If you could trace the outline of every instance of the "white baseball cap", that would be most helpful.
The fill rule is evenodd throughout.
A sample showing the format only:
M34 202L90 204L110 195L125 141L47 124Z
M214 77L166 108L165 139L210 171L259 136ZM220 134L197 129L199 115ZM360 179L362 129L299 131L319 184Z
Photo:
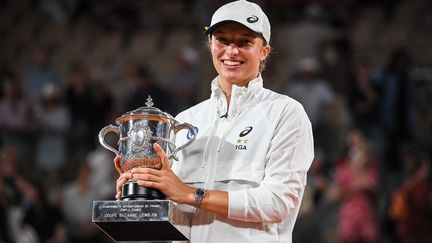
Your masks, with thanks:
M249 29L254 32L262 36L268 45L270 42L271 28L268 18L259 5L245 0L240 0L238 1L231 2L220 7L213 15L211 20L211 24L204 33L206 34L210 34L218 27L222 25L227 23L234 22L241 24Z

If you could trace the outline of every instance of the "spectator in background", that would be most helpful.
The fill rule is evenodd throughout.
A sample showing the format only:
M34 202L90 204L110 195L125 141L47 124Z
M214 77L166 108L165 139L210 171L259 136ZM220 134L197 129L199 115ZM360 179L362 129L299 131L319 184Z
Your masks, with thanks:
M347 108L345 103L338 95L325 109L323 112L323 119L320 127L316 128L320 136L317 144L315 145L319 148L323 154L323 162L325 163L324 167L328 170L333 168L335 162L339 159L340 155L344 150L346 135L347 132L350 128L351 117L350 117L348 108Z
M140 64L138 58L132 57L127 57L125 61L122 63L120 77L119 79L115 79L111 84L112 90L114 96L115 102L113 109L121 114L116 113L117 117L118 116L128 111L124 109L128 106L126 104L127 100L126 100L133 91L135 85L135 81L138 77L138 72Z
M108 123L110 123L114 120L113 116L113 96L111 92L102 81L95 81L92 86L92 101L91 99L92 111L91 118L89 122L89 134L90 138L93 143L91 148L93 148L100 143L96 143L97 135L103 126L104 126Z
M162 25L161 21L162 19L162 4L157 0L151 0L147 1L141 1L140 4L141 7L138 19L139 19L139 24L141 31L146 32L151 32L155 31L162 30L160 25Z
M5 189L2 181L0 179L0 242L12 242L10 234L10 230L8 226L8 209L7 202L5 196Z
M323 9L318 3L311 3L304 8L304 17L299 22L289 26L287 43L288 47L288 63L286 63L286 68L290 69L289 75L296 69L292 69L298 63L305 58L311 57L312 58L317 59L320 51L321 45L325 42L335 38L336 32L330 25L326 23Z
M8 235L11 240L4 243L13 242L39 243L48 242L64 242L62 231L62 217L58 208L47 199L47 193L45 193L42 186L34 179L27 179L38 175L37 173L25 174L19 169L18 162L18 155L21 151L14 147L7 147L2 150L0 162L0 185L4 190L0 197L0 202L3 198L7 212L6 216L8 225L3 229L7 230Z
M323 159L319 152L315 152L316 155L309 171L308 178L308 187L306 187L299 214L299 219L295 226L295 230L293 232L293 242L309 243L322 242L333 242L336 229L333 225L336 225L337 206L328 195L329 194L329 190L332 186L332 179L328 174L328 168L325 168ZM315 232L312 235L311 232Z
M10 147L2 148L0 156L0 242L8 243L13 241L14 237L13 230L10 224L11 220L11 210L12 206L18 203L20 196L16 187L17 169L17 155L15 149Z
M397 237L401 243L412 243L410 242L423 243L429 242L432 238L432 220L432 208L431 165L431 161L425 156L418 156L412 160L405 160L404 168L406 172L406 176L403 182L393 193L389 212L389 217L396 222Z
M4 94L4 83L9 80L14 80L16 75L15 73L10 66L3 63L0 63L0 100L3 98Z
M67 231L72 243L90 243L99 242L100 234L96 227L91 221L92 209L92 202L97 196L97 191L93 190L90 185L90 167L84 162L79 168L75 180L65 186L63 190L63 198L62 209L65 216Z
M301 60L298 64L298 76L287 89L286 94L300 102L303 106L313 126L315 145L321 146L323 137L322 131L319 127L324 126L324 116L327 109L334 103L336 98L334 92L328 84L327 81L319 77L319 71L320 69L318 61L314 58L307 57Z
M62 99L59 87L52 84L47 84L43 87L42 92L41 103L36 106L35 111L35 118L38 125L38 130L36 148L36 162L39 169L50 174L50 176L54 176L66 161L67 147L66 135L70 127L70 115L66 106L62 103Z
M340 96L344 98L348 95L349 89L349 83L347 82L351 77L351 70L353 65L352 60L352 52L351 41L349 36L344 33L348 32L346 30L342 30L338 37L328 41L322 43L319 56L321 61L323 65L324 74L327 78L329 80L329 84L336 93Z
M341 202L339 216L339 236L341 241L349 243L360 242L376 242L379 238L379 227L374 204L374 199L379 188L379 171L374 157L360 130L354 129L349 132L347 140L348 148L346 157L337 165L336 170L335 178L338 189Z
M334 94L330 87L325 80L319 77L319 71L320 67L318 61L314 58L307 57L301 60L298 64L298 73L297 77L287 89L287 94L300 102L304 107L311 121L315 126L321 122L323 118L323 114L325 107L332 103L335 98Z
M23 217L22 222L24 226L33 228L36 233L40 243L51 242L64 242L65 238L65 232L63 220L63 216L58 206L48 201L47 193L39 182L33 179L26 179L29 177L23 176L17 182L18 187L23 197L21 204L23 212Z
M29 69L24 71L23 81L23 85L24 89L27 93L32 102L38 102L41 96L42 92L42 87L48 83L59 83L58 75L55 69L51 65L51 55L49 50L45 47L40 47L36 49L33 55L33 64L29 68Z
M4 146L17 146L21 152L19 160L32 161L32 149L33 143L31 133L34 129L32 109L31 105L24 93L21 86L21 82L16 75L10 79L4 81L3 84L4 95L0 101L0 143ZM29 162L27 166L32 166Z
M382 101L380 106L381 122L384 134L384 138L386 142L384 154L387 168L396 172L400 172L402 167L400 159L401 151L404 147L412 145L414 137L414 98L413 100L414 84L411 75L411 62L407 52L403 49L396 49L393 52L387 66L379 76L382 93Z
M168 113L172 113L171 103L172 95L167 91L160 87L156 82L155 77L150 67L146 65L142 65L138 67L137 78L134 80L135 84L130 91L127 97L126 106L124 109L125 112L136 109L143 106L145 104L148 97L150 95L158 108Z
M94 197L94 199L113 199L113 195L115 194L115 188L113 185L115 184L114 167L110 166L112 162L112 155L110 151L106 149L101 146L97 146L96 148L87 155L86 160L89 166L90 170L90 187L97 193ZM110 144L116 144L113 142L107 142ZM106 136L106 139L109 139L109 136Z
M71 147L78 149L76 150L84 149L84 151L88 151L93 143L95 134L90 134L90 124L92 124L92 119L94 119L93 111L93 104L92 89L88 67L83 63L78 61L71 65L70 76L71 79L66 88L66 104L70 112L72 124L70 136L71 140Z
M62 24L68 23L76 13L77 8L78 8L82 1L83 0L40 0L39 2L38 0L40 10L45 13L49 16L56 22Z
M19 161L18 160L18 155L19 151L17 147L6 146L2 148L0 158L0 179L2 183L5 194L2 194L10 204L17 204L20 200L20 195L16 187L16 181L19 177L18 166Z
M360 62L355 67L353 80L350 84L348 99L348 105L350 109L354 124L368 137L378 138L377 137L379 122L379 100L380 96L379 89L377 86L377 81L372 78L372 68L370 64L366 62Z
M93 24L98 27L106 33L112 34L113 33L121 35L123 41L127 39L124 38L130 39L135 31L139 30L138 22L141 9L138 10L137 2L112 1L108 2L86 1L82 2L92 2L87 7L90 11L89 15L91 15L93 19Z
M171 92L173 93L172 99L172 103L175 104L175 114L176 114L190 107L198 101L196 96L198 92L199 82L198 75L194 68L195 64L199 61L199 57L196 49L191 46L184 46L180 51L178 59L178 70L173 76L171 80L172 88Z
M3 133L16 133L18 134L29 130L30 128L31 110L31 106L24 94L22 89L20 80L15 76L14 79L6 80L3 83L4 96L0 101L0 127Z

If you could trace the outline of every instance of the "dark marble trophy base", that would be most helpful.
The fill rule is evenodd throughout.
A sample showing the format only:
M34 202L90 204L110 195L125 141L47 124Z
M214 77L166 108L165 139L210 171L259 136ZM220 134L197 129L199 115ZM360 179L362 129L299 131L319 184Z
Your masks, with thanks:
M93 210L92 221L112 239L115 241L187 241L190 237L190 221L182 211L170 200L123 200L119 201L93 201Z
M156 189L139 186L136 181L132 180L129 181L122 186L122 195L121 199L124 200L161 200L166 199L166 197L163 193Z

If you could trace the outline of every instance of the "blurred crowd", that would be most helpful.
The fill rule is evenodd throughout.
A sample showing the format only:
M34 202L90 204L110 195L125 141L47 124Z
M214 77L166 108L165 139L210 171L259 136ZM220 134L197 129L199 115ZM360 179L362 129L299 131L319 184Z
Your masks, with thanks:
M44 25L55 23L69 39L87 39L79 55L65 61L59 57L66 45L54 40L34 44L32 40L4 38L0 44L0 80L0 243L112 242L91 222L92 200L114 199L116 174L112 163L114 154L100 146L97 137L98 131L126 112L143 106L150 94L157 107L174 115L208 97L209 85L215 74L211 69L211 60L204 44L203 29L210 21L211 13L225 2L221 0L167 1L137 1L33 0L23 1L15 14L7 14L19 1L0 0L0 13L1 19L0 36L15 36L13 23L18 24L29 15L42 20L30 36L37 37ZM360 52L353 44L353 31L355 20L363 10L381 9L384 24L396 20L395 13L411 1L349 1L343 4L338 1L274 0L257 1L269 14L272 25L273 51L269 65L263 74L266 87L290 96L302 103L313 125L315 144L315 158L308 176L308 184L293 236L296 243L321 242L432 242L432 179L431 175L432 143L432 61L418 65L409 42L392 47L384 57L370 51ZM95 54L91 53L101 36L116 34L121 38L115 49L105 49ZM180 42L179 29L188 31L189 41L170 49L170 41ZM422 6L421 13L431 17L432 5L425 0L416 0L417 5ZM143 54L132 49L137 38L143 42ZM144 33L152 33L153 45L139 37ZM90 28L85 32L74 32L84 21ZM87 52L105 60L95 63L86 56ZM432 27L432 18L427 18L422 24ZM115 53L114 59L104 59L106 53ZM114 145L117 137L106 138ZM166 59L157 62L158 54ZM25 43L15 47L14 42Z

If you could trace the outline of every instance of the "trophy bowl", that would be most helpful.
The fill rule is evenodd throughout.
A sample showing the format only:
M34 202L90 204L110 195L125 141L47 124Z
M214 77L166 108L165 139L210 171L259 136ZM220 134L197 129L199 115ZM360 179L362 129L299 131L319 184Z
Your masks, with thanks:
M181 124L177 121L169 114L153 106L153 99L149 96L144 106L132 111L127 112L115 120L117 126L113 125L109 125L103 128L99 133L99 141L102 146L113 152L120 157L120 167L125 172L137 167L160 169L162 165L160 159L153 148L153 143L158 143L169 157L169 159L173 159L177 160L176 153L191 144L195 139L195 130L192 125L185 123ZM165 199L165 196L158 190L137 185L136 180L131 179L123 185L122 190L121 200L140 200ZM183 129L190 130L191 139L186 143L178 147L174 143L177 132ZM117 150L106 143L105 136L109 133L116 133L119 137Z

